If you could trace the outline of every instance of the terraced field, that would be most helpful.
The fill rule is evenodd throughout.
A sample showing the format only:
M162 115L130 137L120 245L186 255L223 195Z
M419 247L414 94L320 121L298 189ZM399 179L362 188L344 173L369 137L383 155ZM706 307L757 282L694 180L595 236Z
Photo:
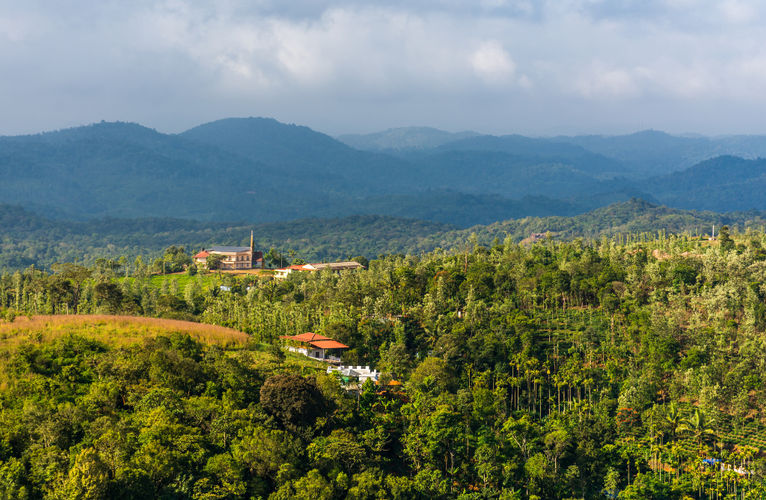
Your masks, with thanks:
M761 452L766 452L766 428L755 422L750 422L742 428L732 428L727 432L721 434L721 439L725 442L739 446L745 446L757 449Z

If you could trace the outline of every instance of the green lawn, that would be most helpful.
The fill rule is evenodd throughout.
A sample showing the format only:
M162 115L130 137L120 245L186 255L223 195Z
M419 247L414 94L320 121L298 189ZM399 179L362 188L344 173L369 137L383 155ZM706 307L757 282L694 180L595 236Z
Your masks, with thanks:
M177 273L179 274L157 275L153 275L150 279L150 285L155 288L162 288L164 282L168 282L169 286L173 281L177 282L179 291L183 292L186 286L191 282L195 281L200 284L203 288L208 288L222 282L216 274L197 275L191 276L185 273Z

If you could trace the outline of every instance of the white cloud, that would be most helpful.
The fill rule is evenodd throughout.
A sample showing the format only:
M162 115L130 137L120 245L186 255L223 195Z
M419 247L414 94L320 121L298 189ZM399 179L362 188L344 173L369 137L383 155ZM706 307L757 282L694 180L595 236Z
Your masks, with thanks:
M471 55L470 60L474 70L482 79L490 83L500 83L507 82L514 74L516 66L508 53L498 41L493 40L482 43Z
M101 119L131 119L172 131L225 115L265 115L342 131L419 123L457 129L480 123L484 129L502 132L543 129L566 114L566 108L624 105L626 110L658 109L656 128L679 121L679 108L704 100L720 103L716 124L742 101L753 107L766 106L766 39L760 27L766 5L746 0L545 0L417 1L357 2L350 0L298 0L294 2L233 0L211 3L177 0L98 3L79 7L72 3L54 4L33 0L0 6L0 102L5 115L0 133L43 129ZM593 111L565 124L575 130L611 123L608 113ZM508 109L518 110L532 101L538 106L530 117L514 112L515 122L508 120ZM691 131L701 123L696 118L686 129Z
M613 68L605 66L604 63L596 62L582 72L575 85L576 88L584 97L589 98L601 99L606 98L610 99L633 98L638 96L642 93L642 89L638 79L637 71L628 70L621 68Z
M749 23L755 21L757 17L757 9L751 4L749 4L740 0L728 0L721 2L719 7L724 19L730 23L737 24Z

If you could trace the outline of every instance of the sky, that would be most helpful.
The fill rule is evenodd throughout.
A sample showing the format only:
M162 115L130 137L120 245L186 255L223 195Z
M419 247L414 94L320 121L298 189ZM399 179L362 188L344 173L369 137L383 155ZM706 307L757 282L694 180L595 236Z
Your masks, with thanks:
M371 132L399 126L431 126L451 131L469 130L497 134L555 135L592 133L612 135L647 129L710 135L766 133L766 2L739 0L395 0L380 1L282 0L102 0L85 2L81 0L0 0L0 136L33 133L102 121L132 121L172 134L205 122L232 116L265 116L332 134Z

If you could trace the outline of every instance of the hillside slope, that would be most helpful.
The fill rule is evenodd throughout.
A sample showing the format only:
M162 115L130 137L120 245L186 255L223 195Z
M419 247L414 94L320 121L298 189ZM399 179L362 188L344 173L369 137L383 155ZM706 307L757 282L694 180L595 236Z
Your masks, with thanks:
M659 200L666 204L683 208L695 208L718 211L729 210L747 210L756 207L766 207L766 159L748 160L731 156L722 156L699 163L688 169L652 179L643 184L644 189L653 192Z
M252 118L230 118L204 124L182 133L180 137L199 143L209 145L252 161L270 165L288 186L304 188L308 186L318 187L331 192L338 191L357 195L406 190L412 191L412 186L405 182L399 182L412 168L407 162L388 156L353 149L327 135L312 130L304 126L283 124L273 119Z
M481 135L475 132L468 131L453 133L430 127L398 127L379 132L367 134L347 134L336 137L338 140L356 149L371 151L395 152L428 149L437 147L450 142Z
M213 244L243 245L248 243L250 230L254 231L256 247L265 251L272 247L289 258L334 261L360 255L371 257L383 254L426 252L438 247L445 248L462 247L473 233L482 244L491 244L495 239L502 241L508 236L517 243L532 233L551 233L553 238L568 239L577 237L594 238L624 233L658 232L702 234L710 231L711 226L731 225L733 230L763 226L766 222L766 212L719 213L691 211L660 206L638 199L632 199L575 216L527 217L462 229L450 225L411 219L369 215L332 219L307 219L285 223L250 225L238 223L215 223L170 219L107 219L69 223L49 220L15 207L0 206L0 222L15 219L20 223L7 226L0 236L0 269L21 269L33 265L39 268L48 268L55 262L91 262L100 257L116 259L125 255L129 264L138 255L153 259L171 245L184 246L191 252Z
M242 221L251 224L311 218L342 218L361 214L411 217L465 227L525 216L574 215L611 203L637 197L683 208L723 211L766 209L765 181L761 176L758 160L738 160L730 157L665 176L647 178L649 173L669 169L694 157L703 143L742 149L759 148L758 136L723 139L690 139L649 132L614 138L579 138L579 145L566 138L530 138L517 135L460 137L427 130L400 131L402 141L439 145L398 150L395 155L357 150L309 128L262 118L232 118L201 125L176 136L128 123L104 123L30 136L0 137L0 203L23 206L50 219L159 218Z
M92 217L107 216L137 217L149 214L156 216L182 215L191 218L209 219L254 211L276 200L273 193L281 177L265 165L178 137L159 133L138 125L125 123L101 123L89 126L38 135L0 138L0 202L21 204L55 216Z
M248 335L234 329L220 326L180 320L134 316L94 315L42 315L30 317L17 317L12 323L0 322L0 335L4 339L0 345L0 352L12 351L17 345L27 342L32 338L37 338L39 342L49 342L59 338L74 334L112 346L123 346L140 343L146 339L160 335L184 334L208 345L218 345L224 347L244 346L248 339Z
M635 173L637 178L668 174L691 167L700 162L722 155L730 155L748 158L766 157L766 137L741 135L718 137L681 137L654 130L647 130L626 135L616 136L591 136L557 137L556 140L576 144L588 150L616 160L629 166Z

